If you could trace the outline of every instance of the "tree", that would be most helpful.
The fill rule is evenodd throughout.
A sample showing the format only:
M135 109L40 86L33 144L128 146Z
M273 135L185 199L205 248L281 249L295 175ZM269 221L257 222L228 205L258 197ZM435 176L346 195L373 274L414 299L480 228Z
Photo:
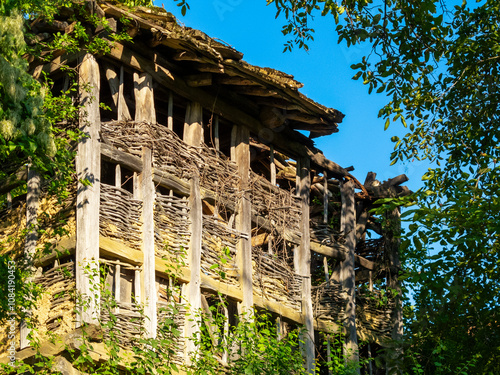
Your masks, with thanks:
M401 139L394 137L395 149L391 156L392 162L428 159L432 166L423 177L424 187L415 194L416 207L403 214L411 224L404 240L406 279L414 291L416 307L408 323L410 343L417 354L411 360L413 369L429 373L466 373L491 374L499 372L500 350L497 344L500 333L499 309L499 240L500 226L498 221L500 170L498 165L500 130L498 124L499 115L500 7L497 1L485 0L469 5L466 0L450 9L446 3L434 0L414 1L323 1L269 0L277 6L277 15L284 13L287 21L282 33L293 36L285 48L290 49L296 44L305 49L312 38L311 20L317 13L334 15L340 42L345 41L348 46L360 43L371 44L371 52L358 63L351 66L356 72L354 79L362 79L368 90L386 94L390 101L379 111L379 116L386 119L386 129L394 121L399 121L409 132Z

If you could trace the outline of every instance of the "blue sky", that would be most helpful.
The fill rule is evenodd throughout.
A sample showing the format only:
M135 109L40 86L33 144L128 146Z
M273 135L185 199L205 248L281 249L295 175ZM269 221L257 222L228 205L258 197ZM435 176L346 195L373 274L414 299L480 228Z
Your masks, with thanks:
M353 173L362 183L368 171L376 172L380 181L405 173L411 179L406 185L415 190L421 186L421 176L426 170L427 166L423 163L399 164L390 167L389 155L394 148L390 138L394 135L402 136L406 133L400 124L393 124L384 132L384 120L376 118L378 111L389 99L383 95L367 94L367 88L361 82L352 80L354 73L349 66L357 63L366 52L359 46L348 48L344 45L338 45L333 17L317 17L311 26L316 30L314 41L309 43L309 53L296 48L291 52L283 53L283 45L287 39L280 31L285 19L275 19L275 5L267 6L265 0L188 0L191 8L184 17L173 0L156 0L155 5L162 6L177 17L179 21L187 26L201 30L211 37L221 39L244 54L244 60L255 65L274 68L295 76L304 86L300 91L317 102L342 111L346 116L339 126L339 133L316 139L316 143L329 159L345 167L353 165L356 169Z

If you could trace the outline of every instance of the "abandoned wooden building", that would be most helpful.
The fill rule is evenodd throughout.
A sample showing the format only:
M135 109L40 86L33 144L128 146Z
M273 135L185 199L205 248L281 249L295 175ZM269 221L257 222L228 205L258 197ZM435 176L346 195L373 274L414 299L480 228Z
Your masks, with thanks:
M1 251L32 255L42 248L51 250L36 258L34 279L46 289L33 314L39 321L38 336L49 332L59 335L68 334L83 323L102 322L109 318L96 299L89 298L87 307L79 312L74 291L81 296L93 296L99 278L98 263L108 265L107 284L117 304L115 331L124 350L142 333L153 338L163 315L158 310L173 298L186 306L175 318L184 333L177 343L179 363L193 347L188 337L200 327L185 318L186 309L206 309L217 292L227 297L229 322L238 314L255 309L270 312L283 332L289 327L306 326L304 357L309 370L328 356L323 337L344 330L347 346L364 357L377 355L377 350L402 334L401 302L386 291L400 289L398 274L400 270L398 232L399 218L397 209L378 217L370 212L378 199L408 195L404 175L380 183L371 172L362 184L351 173L353 168L342 168L314 147L314 138L336 133L344 115L336 110L322 106L298 92L302 85L285 72L249 65L237 50L199 31L180 25L172 15L159 8L128 8L101 0L87 11L107 20L107 27L91 25L73 8L62 9L58 18L50 23L37 19L30 26L38 41L51 39L54 33L71 33L76 22L84 23L88 34L110 40L111 50L101 54L57 52L48 64L32 58L30 67L37 78L44 72L52 77L54 94L66 91L71 84L63 64L78 70L78 100L82 108L78 126L86 136L77 141L75 186L61 206L48 195L36 170L18 169L20 180L1 184L0 190L7 202L0 212ZM47 227L42 235L28 235L25 244L6 240L34 224ZM19 357L26 353L28 328L21 326L17 346ZM25 180L28 193L12 199L9 192ZM111 42L113 33L126 32L132 41ZM137 321L139 303L147 319ZM372 366L370 373L386 371Z

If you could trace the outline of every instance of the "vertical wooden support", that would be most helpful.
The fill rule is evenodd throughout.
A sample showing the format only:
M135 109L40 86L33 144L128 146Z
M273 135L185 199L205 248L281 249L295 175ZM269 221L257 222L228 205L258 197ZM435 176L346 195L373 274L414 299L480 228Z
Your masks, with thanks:
M140 269L136 269L134 272L134 295L135 301L136 303L140 303L142 302L141 285L141 273Z
M167 126L169 130L173 131L173 94L170 90L169 94L168 103L168 115Z
M184 127L183 136L184 142L188 144L196 147L200 147L202 145L204 137L203 132L202 116L203 112L202 106L198 103L194 102L191 103L186 112L186 119Z
M271 143L270 148L270 181L273 186L276 186L277 181L276 180L276 166L274 158L274 147Z
M341 222L341 229L346 240L345 244L348 250L346 258L341 265L341 279L343 290L347 296L347 302L345 312L345 324L346 336L344 346L344 355L346 362L351 362L358 363L359 359L358 344L356 326L355 303L355 258L356 236L355 227L356 229L355 203L354 192L354 182L350 180L341 184L341 199L342 203Z
M34 271L34 259L36 251L36 246L38 239L38 226L37 215L39 206L40 190L41 179L39 173L31 167L28 167L27 189L26 204L26 223L27 233L25 241L24 256L26 263L33 275ZM22 349L29 346L29 342L28 337L30 330L25 320L22 320L20 330L20 348ZM27 282L31 282L33 277L29 277ZM27 311L27 315L31 315L31 311Z
M157 322L157 297L156 286L155 263L154 232L154 210L155 190L152 178L152 153L150 149L143 147L142 154L143 169L140 178L140 192L143 203L142 218L142 247L144 258L143 268L144 278L144 300L145 304L144 311L146 318L145 326L147 337L156 338Z
M191 223L190 228L191 237L188 252L188 258L189 266L191 271L189 284L185 287L188 302L191 312L191 316L186 317L185 334L187 339L186 346L186 354L188 355L195 351L195 343L191 338L199 333L201 328L199 318L195 315L200 313L201 305L201 260L202 234L203 222L199 172L196 171L191 175L189 204L190 210L190 219ZM194 146L201 146L203 140L202 117L202 107L196 103L190 103L186 110L186 118L184 128L184 141L188 144Z
M323 262L325 278L327 284L330 280L330 276L329 271L328 260L326 256L323 258ZM327 363L331 363L332 358L331 353L331 345L330 334L327 334ZM332 372L329 368L328 373L328 375L332 375Z
M196 315L200 313L201 305L201 259L202 237L202 205L200 191L200 181L197 171L192 177L190 183L190 195L189 199L190 213L190 231L191 235L188 253L188 260L191 273L189 282L186 288L188 303L190 307L190 316L186 317L186 327L185 334L187 339L186 344L186 353L188 356L195 351L195 342L191 339L200 332L200 318Z
M302 158L298 163L299 170L297 174L299 179L298 192L301 199L301 209L302 213L301 220L301 243L295 255L297 259L294 263L298 266L297 273L303 277L302 286L302 313L306 330L303 338L304 344L304 351L306 359L306 368L309 373L314 373L315 357L314 336L313 313L311 293L311 277L310 268L311 262L310 239L309 211L310 205L310 190L311 186L310 169L310 158Z
M10 209L12 208L12 195L10 191L6 193L8 194L6 196L7 204L7 208Z
M114 279L114 294L115 300L117 303L121 302L121 266L119 260L118 262L115 266ZM115 312L118 313L119 311L119 307L116 307Z
M144 121L150 123L156 123L156 114L154 102L153 85L153 81L151 75L144 73L134 73L134 93L136 106L135 111L135 121L138 122Z
M219 116L217 115L215 115L214 126L214 135L215 149L218 151L220 151L220 143L219 124Z
M369 375L373 375L372 355L371 345L369 342L367 345L368 357L368 361ZM372 276L373 278L372 272L370 269L369 274L369 291L372 292L373 292L373 281Z
M100 84L99 66L93 55L86 54L80 66L79 74L80 114L80 130L86 137L80 139L76 159L76 170L78 181L76 223L77 228L76 249L76 290L81 299L77 319L77 327L84 323L96 323L100 313L99 272L99 218L101 157L99 140L100 124L99 98ZM86 181L85 185L80 181Z
M123 66L121 66L120 71L119 77L114 67L110 65L107 65L105 71L106 69L106 76L110 89L113 101L115 106L117 110L117 121L128 121L132 119L127 105L124 96L123 92L124 88L124 75Z
M121 188L121 167L118 163L115 167L115 187L120 188Z
M387 349L387 362L386 371L387 375L402 374L402 370L398 365L403 355L401 344L403 336L402 303L402 292L401 283L399 279L399 273L401 269L401 264L399 256L399 251L400 241L398 237L401 231L400 216L399 209L397 208L386 213L387 222L389 223L383 234L384 240L384 247L389 264L389 271L387 275L387 289L395 291L395 307L391 315L392 328L391 333L391 337L392 341Z
M328 211L329 207L328 194L329 190L328 189L328 181L327 172L325 171L323 172L324 178L324 183L323 202L324 209L323 216L323 220L324 224L328 224Z
M238 241L237 248L237 261L240 277L240 283L243 293L243 300L241 306L241 311L252 315L253 299L252 265L251 230L251 197L249 189L250 153L249 143L250 139L249 129L240 125L234 125L231 134L231 143L234 147L233 161L236 162L240 179L240 190L242 193L239 200L236 218L236 229L247 236L247 238L242 238Z

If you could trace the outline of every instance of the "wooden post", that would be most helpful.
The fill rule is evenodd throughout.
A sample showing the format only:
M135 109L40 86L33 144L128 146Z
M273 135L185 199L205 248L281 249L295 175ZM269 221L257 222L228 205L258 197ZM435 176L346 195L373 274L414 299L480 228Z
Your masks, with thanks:
M192 177L190 183L190 195L189 199L190 213L190 232L191 234L188 252L188 259L190 271L190 280L186 288L187 295L187 299L190 309L190 316L186 316L186 327L185 334L187 339L186 344L186 353L187 357L196 350L195 343L192 338L200 332L200 317L197 315L200 313L201 305L201 259L202 237L202 205L200 191L200 183L199 176L196 171Z
M330 280L328 261L326 255L323 259L324 271L325 277L325 281L328 283ZM330 335L328 332L327 337L327 363L330 363L332 359L331 354L331 346ZM330 369L328 371L328 375L332 375L332 373ZM326 176L325 179L326 181Z
M189 204L190 210L189 214L191 223L190 228L191 237L187 256L191 273L189 282L185 288L187 296L187 301L190 307L191 316L186 316L185 333L187 339L186 344L186 355L188 356L195 351L195 342L192 340L193 336L198 334L200 330L200 319L197 315L201 309L201 260L203 217L202 213L203 211L200 190L200 184L199 171L194 171L191 177ZM184 127L184 142L193 146L201 146L203 140L202 117L202 109L200 105L196 103L190 103L186 110L186 119Z
M234 152L233 161L236 162L240 179L240 190L242 193L239 200L236 218L236 229L242 233L247 235L247 238L240 238L237 245L237 261L240 277L240 284L243 292L242 311L252 315L253 301L252 264L251 231L251 197L249 189L250 156L249 141L250 134L248 128L240 125L234 125L231 134L231 144L234 145Z
M140 192L143 203L142 218L142 247L144 258L143 268L144 280L144 300L145 304L144 311L146 318L145 326L147 337L152 338L156 338L157 324L157 296L156 285L155 262L154 231L154 210L155 190L152 178L152 154L150 149L143 147L142 154L143 169L139 179L140 181Z
M169 92L168 105L168 115L167 126L169 130L173 131L173 93L171 92Z
M276 166L274 158L274 147L271 143L270 148L270 181L273 186L276 186L277 183L276 178Z
M141 273L140 269L136 269L134 272L134 293L135 301L136 303L140 303L142 302L141 283Z
M115 264L114 281L114 294L115 300L117 303L121 302L121 266L119 261ZM119 312L119 306L117 306L115 310L115 314Z
M301 209L302 213L301 220L301 242L296 255L297 260L293 262L298 266L297 273L303 277L302 286L302 313L306 330L303 338L304 342L304 351L306 359L306 368L309 373L314 373L315 357L314 334L313 313L311 293L311 277L310 268L311 262L310 239L309 211L310 205L310 189L311 185L310 172L310 158L302 158L298 164L299 169L297 174L299 178L298 193L301 198Z
M100 124L99 98L100 84L99 65L92 54L86 54L80 66L79 74L80 114L80 130L86 137L80 138L76 159L76 170L78 181L76 217L76 289L80 298L79 309L77 316L77 327L84 323L97 323L100 312L99 271L99 220L101 156L99 140ZM86 181L85 185L80 181Z
M220 151L220 143L219 124L219 116L217 115L215 115L214 126L214 137L215 147L216 151Z
M203 130L202 119L203 109L199 103L195 102L191 103L186 112L186 119L184 127L183 138L184 142L188 144L196 147L200 147L203 142Z
M117 110L117 121L127 121L131 120L131 116L123 94L124 84L124 73L123 66L120 67L120 74L119 78L114 67L110 65L106 65L106 76L110 89L113 101L115 106Z
M27 188L26 203L26 225L27 233L25 241L24 256L27 266L31 274L35 272L34 265L34 260L36 251L36 247L38 239L38 226L37 215L39 206L41 178L38 172L29 166L28 169ZM31 331L27 325L26 321L22 319L20 330L20 348L23 349L29 346L28 336ZM30 276L27 281L29 283L34 279ZM27 315L31 315L31 311L26 311Z
M324 183L323 202L324 209L323 216L323 220L324 224L328 224L328 204L329 206L328 194L329 190L328 189L328 183L327 172L325 171L323 172L324 178Z
M386 217L389 224L383 233L385 254L389 262L389 271L387 275L387 289L396 291L395 302L395 307L391 315L392 328L391 333L391 337L392 341L388 348L387 363L386 371L387 375L402 374L402 370L398 365L403 355L401 343L403 336L402 303L402 292L401 283L399 279L399 273L401 269L401 264L399 256L399 249L400 241L398 237L401 231L400 216L399 209L397 208L386 213Z
M342 203L341 224L341 229L345 238L345 244L348 250L346 257L341 266L341 279L343 290L347 296L347 302L345 312L345 324L346 336L344 344L344 356L347 363L359 363L359 356L356 326L355 305L355 258L356 236L355 227L356 229L355 203L354 194L354 182L351 180L341 184L341 199Z
M135 121L138 122L144 121L150 123L156 123L156 114L154 102L153 85L153 81L151 75L144 73L134 73L134 91L136 107L135 110Z
M115 187L120 188L121 188L121 167L118 163L115 168Z
M370 342L367 344L368 356L368 361L369 375L373 375L372 357L371 345ZM372 272L370 269L369 274L369 291L372 292L373 292L373 285Z

